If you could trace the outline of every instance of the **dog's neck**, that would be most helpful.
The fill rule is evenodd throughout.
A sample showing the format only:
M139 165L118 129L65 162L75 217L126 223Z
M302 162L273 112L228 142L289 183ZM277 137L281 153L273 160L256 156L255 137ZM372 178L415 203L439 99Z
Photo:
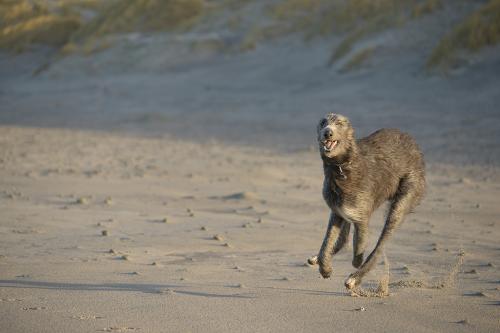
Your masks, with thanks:
M362 157L360 156L357 145L354 141L347 149L345 153L334 157L327 157L322 155L325 177L331 179L337 183L337 180L352 180L352 169L357 168L361 161Z

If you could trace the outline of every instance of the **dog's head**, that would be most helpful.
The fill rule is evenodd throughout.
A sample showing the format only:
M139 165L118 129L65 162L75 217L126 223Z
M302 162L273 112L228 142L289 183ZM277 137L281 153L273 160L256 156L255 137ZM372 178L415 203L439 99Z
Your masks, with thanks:
M321 155L330 158L334 158L345 154L351 146L354 139L354 131L347 117L337 114L329 113L319 121L317 128L318 142Z

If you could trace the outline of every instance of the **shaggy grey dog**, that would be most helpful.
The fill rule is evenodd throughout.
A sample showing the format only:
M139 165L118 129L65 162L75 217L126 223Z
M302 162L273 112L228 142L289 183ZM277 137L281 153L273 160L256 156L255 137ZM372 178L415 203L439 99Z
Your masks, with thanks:
M323 196L331 211L327 230L319 254L309 259L310 264L319 264L320 274L325 278L331 277L332 269L332 256L342 249L348 239L351 223L354 227L353 242L353 266L359 269L346 279L345 285L349 290L360 284L362 279L373 267L382 251L384 245L395 228L403 221L404 217L418 205L424 193L425 187L425 167L422 153L412 137L395 129L381 129L362 139L355 140L354 131L348 119L341 115L329 114L319 122L317 129L319 148L323 162L324 174ZM390 206L383 230L374 249L363 263L367 239L369 219L373 212L385 201L390 201Z

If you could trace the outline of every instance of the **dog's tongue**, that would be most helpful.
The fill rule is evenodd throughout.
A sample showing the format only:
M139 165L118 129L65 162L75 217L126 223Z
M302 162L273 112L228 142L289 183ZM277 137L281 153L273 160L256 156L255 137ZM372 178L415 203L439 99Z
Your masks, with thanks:
M336 145L337 141L336 141L329 140L325 142L325 147L329 150L331 149Z

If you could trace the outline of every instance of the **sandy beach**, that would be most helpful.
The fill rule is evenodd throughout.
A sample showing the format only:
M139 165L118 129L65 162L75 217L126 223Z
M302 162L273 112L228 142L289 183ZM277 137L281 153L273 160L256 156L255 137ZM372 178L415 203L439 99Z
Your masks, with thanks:
M488 180L474 178L475 173L450 167L428 166L428 194L422 206L407 219L387 249L391 296L383 298L352 297L343 287L343 280L352 270L350 249L345 250L334 259L334 274L330 280L321 279L317 268L306 266L305 259L317 251L324 231L328 211L321 199L321 170L316 152L304 151L280 155L263 149L230 146L219 143L195 144L167 138L155 139L82 131L1 127L1 276L0 282L1 332L101 331L279 331L356 330L397 331L409 329L422 332L441 331L496 331L498 327L499 272L498 175ZM366 288L374 288L387 272L382 264L366 281ZM383 212L378 212L371 223L371 240L373 244L381 227Z

